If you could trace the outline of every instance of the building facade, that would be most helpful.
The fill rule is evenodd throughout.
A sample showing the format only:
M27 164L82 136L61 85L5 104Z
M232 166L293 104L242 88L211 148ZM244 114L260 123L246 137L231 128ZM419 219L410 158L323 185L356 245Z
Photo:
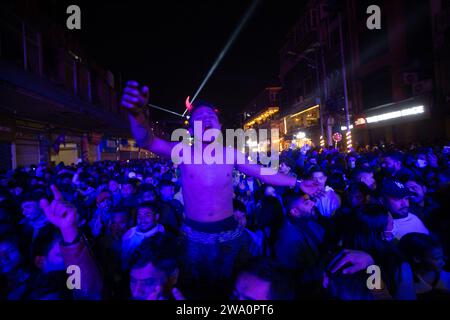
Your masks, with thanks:
M259 135L256 139L247 141L248 150L254 152L261 151L265 152L269 150L273 147L278 151L280 147L279 144L279 137L272 137L271 133L273 129L280 131L278 116L280 109L280 95L281 87L267 87L260 93L246 106L244 110L242 127L246 130L254 129L258 135L260 129L265 130L266 134L266 139L262 139ZM271 146L271 142L275 144L275 146Z
M48 18L48 14L33 1L19 1L15 5L1 4L0 17L0 146L1 170L9 170L17 167L47 162L71 164L81 159L90 161L125 159L150 156L138 150L129 135L127 115L118 105L120 88L120 80L110 71L90 60L77 38L68 30Z
M312 1L307 4L303 14L287 36L287 40L280 52L280 72L279 77L283 89L281 93L281 108L279 116L283 149L292 145L300 146L306 143L311 144L318 144L322 133L320 122L320 116L323 109L321 105L322 86L320 84L322 78L321 74L320 56L322 48L320 30L320 21L324 12L317 1Z
M444 31L438 20L442 18L447 10L444 6L446 1L435 0L414 2L406 1L362 1L352 0L347 2L347 14L346 25L348 29L352 63L351 74L353 113L352 123L354 127L353 137L360 145L383 142L400 144L404 145L417 141L432 142L433 140L446 137L449 104L445 102L444 96L448 94L448 89L440 79L449 78L448 69L441 68L445 43L439 43L439 39ZM369 30L366 25L367 17L366 8L374 3L381 8L381 30ZM447 74L438 75L442 72Z
M349 122L353 146L389 142L405 144L417 141L432 141L436 139L449 139L449 53L449 1L427 0L412 4L406 0L392 1L347 0L343 1L311 0L288 36L285 44L280 51L280 77L282 88L279 118L285 123L286 140L294 138L296 132L311 139L313 144L319 145L321 135L328 146L333 144L332 135L338 131L345 136ZM370 30L367 25L368 18L367 7L377 5L381 10L381 29ZM296 119L296 115L304 115L306 120ZM339 145L345 149L347 143L345 139Z

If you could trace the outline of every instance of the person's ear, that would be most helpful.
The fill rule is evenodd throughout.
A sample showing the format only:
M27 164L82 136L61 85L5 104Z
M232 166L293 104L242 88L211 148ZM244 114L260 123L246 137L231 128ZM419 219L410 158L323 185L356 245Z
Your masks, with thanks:
M156 221L159 221L160 215L159 213L155 215Z
M44 268L45 258L44 256L36 256L34 260L34 263L37 268L41 270Z
M423 185L422 188L424 194L428 193L427 192L427 189L425 185Z

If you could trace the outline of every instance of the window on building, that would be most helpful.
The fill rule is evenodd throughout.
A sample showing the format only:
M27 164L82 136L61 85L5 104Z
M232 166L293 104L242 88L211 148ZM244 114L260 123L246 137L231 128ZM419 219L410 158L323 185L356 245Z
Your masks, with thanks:
M78 72L79 78L79 86L78 95L82 98L87 101L90 101L90 72L86 65L79 64L79 74Z
M312 28L316 28L318 26L319 22L319 11L316 9L312 9L310 12L310 16L311 26Z
M65 88L69 91L73 93L75 93L74 80L74 61L71 57L67 57L65 60L64 64L65 72L64 71L65 78Z
M101 77L98 77L96 80L96 90L97 104L102 108L106 109L107 107L107 103L106 92L107 86L106 84Z
M18 66L23 67L23 49L22 40L23 42L22 33L22 24L20 20L16 19L11 16L4 14L0 14L0 55L3 60L6 60L15 64Z
M40 74L42 69L41 68L41 52L40 37L39 33L34 30L25 24L26 53L26 60L27 70L35 73Z
M49 45L48 46L44 45L43 48L43 73L47 76L49 80L55 83L60 83L58 75L58 51L53 47Z
M118 109L117 99L118 101L117 93L114 88L110 88L110 109L112 113L118 113Z

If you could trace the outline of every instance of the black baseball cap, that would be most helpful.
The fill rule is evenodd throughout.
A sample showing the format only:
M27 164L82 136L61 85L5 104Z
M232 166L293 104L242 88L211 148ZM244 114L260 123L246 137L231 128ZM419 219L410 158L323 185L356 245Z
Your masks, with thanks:
M404 184L397 180L391 179L384 179L382 183L381 189L381 193L384 195L391 197L400 199L414 195Z

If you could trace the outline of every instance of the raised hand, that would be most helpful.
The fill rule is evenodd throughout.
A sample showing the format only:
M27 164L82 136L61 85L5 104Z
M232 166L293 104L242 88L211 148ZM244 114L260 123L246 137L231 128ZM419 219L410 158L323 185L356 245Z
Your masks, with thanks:
M121 105L125 108L132 114L136 115L142 112L142 108L148 103L149 97L149 88L145 86L141 89L139 87L139 83L135 81L128 81L123 92L121 101Z
M54 200L50 203L47 199L41 199L40 205L49 221L58 228L59 228L63 236L65 242L72 242L76 237L78 233L77 221L77 210L73 204L64 200L62 195L55 185L51 185L51 189L54 196Z
M344 274L353 274L360 271L367 269L367 267L374 264L373 258L367 253L362 251L352 250L345 249L336 256L331 262L328 267L328 269L331 273L335 273L340 271Z
M145 85L141 90L138 82L134 81L128 81L123 92L120 104L128 111L131 128L133 135L136 140L138 146L150 150L152 141L154 137L152 132L149 126L148 119L146 119L146 115L143 107L148 103L149 95L149 89Z
M309 195L309 196L316 197L321 194L320 185L314 181L310 180L303 180L300 185L300 189L305 193Z

